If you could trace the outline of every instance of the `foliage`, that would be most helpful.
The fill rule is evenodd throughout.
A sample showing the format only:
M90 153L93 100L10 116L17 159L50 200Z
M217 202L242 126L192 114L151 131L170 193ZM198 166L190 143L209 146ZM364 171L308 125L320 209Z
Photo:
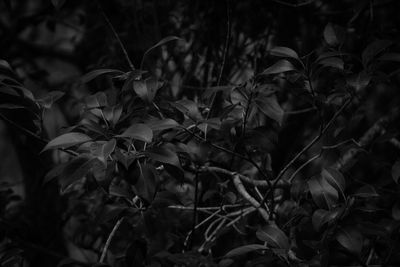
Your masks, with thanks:
M205 44L204 30L217 31L197 17L190 21L185 13L195 8L182 1L155 4L150 1L142 1L141 17L147 18L147 5L154 4L154 13L168 7L175 30L152 42L130 51L120 38L115 25L129 29L129 20L113 25L107 15L109 3L100 3L97 10L111 30L112 54L105 53L91 36L102 38L95 30L77 34L74 46L91 43L77 52L93 51L95 55L105 54L86 74L73 76L57 84L26 71L30 64L39 72L40 61L28 62L24 68L9 54L0 63L0 115L23 145L19 149L27 166L24 185L27 194L20 199L10 190L0 190L2 236L0 260L2 266L42 265L56 266L264 266L399 265L399 199L399 125L398 63L400 56L395 18L383 16L391 13L393 2L348 1L337 5L344 10L350 2L359 8L350 15L332 16L327 22L322 14L317 22L322 26L300 45L288 42L287 47L268 36L279 36L282 20L269 18L272 23L265 38L265 28L251 30L252 21L241 23L239 12L273 7L284 13L300 9L299 21L315 8L328 14L338 7L325 1L253 3L235 1L198 7L208 19L209 12L223 10L227 16L226 42ZM52 1L51 9L69 24L68 15L77 16L95 5ZM385 21L391 30L370 37L359 26L368 19ZM65 114L65 125L55 128L54 122L49 122L61 109ZM133 8L128 1L116 1L114 8ZM47 82L49 90L38 89L35 85L40 78ZM14 5L9 6L8 14L25 4ZM314 38L313 46L309 50L305 43ZM44 21L49 28L56 17ZM137 70L129 57L140 63ZM95 20L89 13L85 13L89 21ZM344 17L349 24L339 23ZM34 207L33 215L26 211Z

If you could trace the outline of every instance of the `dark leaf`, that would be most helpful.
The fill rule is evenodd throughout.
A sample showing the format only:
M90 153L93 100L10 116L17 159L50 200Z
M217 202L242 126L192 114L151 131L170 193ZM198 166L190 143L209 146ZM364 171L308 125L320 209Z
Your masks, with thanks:
M66 1L67 0L51 0L52 3L56 9L60 9L64 4Z
M363 238L360 232L356 229L352 227L347 227L349 228L344 228L339 230L337 235L336 236L336 240L345 248L350 252L354 254L358 255L361 253L363 242Z
M356 191L353 195L353 196L363 198L378 197L379 195L376 191L374 187L370 185L364 185Z
M400 53L386 53L384 54L377 59L378 60L383 61L387 61L400 62Z
M121 135L117 135L116 137L120 137L131 138L142 141L148 143L152 142L153 136L153 131L146 124L136 123L137 124L133 124L122 133Z
M322 170L321 175L323 179L324 179L337 190L341 192L342 196L344 196L344 192L346 187L345 179L341 172L333 168L328 168L330 167L327 168Z
M4 104L0 104L0 109L24 109L27 107L23 107L25 106L10 103L6 103Z
M316 231L320 231L320 230L325 224L333 222L341 213L344 210L342 209L337 209L330 211L322 209L317 209L313 214L312 219L312 223Z
M259 110L267 116L272 119L276 121L281 125L283 120L284 112L284 111L279 104L275 95L268 96L270 97L263 96L256 98L255 103Z
M264 75L277 74L290 71L296 70L296 69L288 60L282 59L284 60L280 60L270 67L265 70L260 74Z
M387 40L377 40L368 45L364 50L362 54L362 61L365 66L369 64L373 58L382 52L391 45L392 45L392 42Z
M141 64L140 69L142 69L144 60L147 54L152 50L167 43L171 41L178 40L182 40L184 39L174 36L167 36L151 47L147 50L145 52L143 56Z
M328 23L325 28L323 34L325 40L327 44L331 46L335 46L339 44L339 39L337 35L337 33L334 27L335 26L330 23Z
M97 69L99 70L94 70L88 73L81 77L81 81L84 83L86 83L96 78L101 75L106 74L110 74L121 75L125 73L121 71L114 69Z
M356 92L358 92L366 87L369 83L372 77L365 72L363 71L359 73L349 77L348 79L347 77L347 84L354 88Z
M98 93L86 97L85 100L86 107L90 109L97 108L102 108L108 106L106 93L102 92L98 92Z
M342 70L344 69L344 62L341 58L333 57L329 57L331 58L326 58L319 61L318 60L318 64L320 64L324 66L325 67L331 67L336 68Z
M260 250L265 250L269 248L265 246L258 244L251 244L239 247L233 249L226 254L225 257L231 257L240 256L247 253Z
M176 153L169 149L164 147L155 147L144 152L150 158L156 161L163 163L169 164L178 168L181 169L181 167L179 159Z
M284 249L289 249L290 247L289 241L285 233L275 225L267 225L258 230L256 233L257 238L262 241L273 247Z
M328 209L330 210L335 203L336 205L336 203L338 199L338 193L336 189L332 186L324 179L319 175L311 178L308 182L310 192L315 203L321 208Z
M51 149L63 148L64 149L75 145L84 143L92 140L90 137L85 134L76 132L70 132L72 133L67 133L57 137L49 142L44 148L41 152Z
M160 131L174 128L180 125L174 120L172 119L152 119L154 120L147 121L146 124L148 126L154 131Z
M41 98L37 99L37 103L41 105L43 107L47 109L50 109L53 103L55 102L65 95L65 93L60 91L51 91L45 96Z
M293 50L287 47L276 47L272 49L271 48L270 53L271 55L281 57L287 57L292 58L298 60L299 60L299 57L297 53Z

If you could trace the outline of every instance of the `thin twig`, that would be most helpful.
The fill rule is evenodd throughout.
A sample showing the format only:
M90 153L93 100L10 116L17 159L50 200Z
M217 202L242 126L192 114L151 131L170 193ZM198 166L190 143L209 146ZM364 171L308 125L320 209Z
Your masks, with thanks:
M103 249L101 256L99 260L99 263L103 263L105 260L107 253L107 251L110 245L113 238L121 224L124 218L123 216L122 218L120 218L114 226L110 234L107 239L106 243Z
M100 11L107 24L111 30L115 37L120 47L131 70L135 70L135 68L131 60L130 59L126 49L121 40L115 29L105 13L99 5Z

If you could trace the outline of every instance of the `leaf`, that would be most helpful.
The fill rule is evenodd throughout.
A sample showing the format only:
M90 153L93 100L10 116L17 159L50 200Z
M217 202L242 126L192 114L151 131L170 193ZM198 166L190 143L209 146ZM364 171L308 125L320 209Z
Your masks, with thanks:
M159 162L169 164L178 168L181 169L181 166L180 161L176 153L169 149L165 147L155 147L151 149L146 151L145 150L145 155L154 160Z
M176 40L182 40L184 39L174 36L167 36L151 47L147 50L146 50L144 54L140 65L140 69L143 69L143 66L144 60L148 53L152 50L167 43L168 42Z
M112 126L115 127L115 126L118 122L121 116L123 109L122 105L114 105L116 106L109 107L105 107L103 110L104 117L105 117L107 121L109 121Z
M59 136L50 141L43 149L42 152L47 150L50 149L55 149L62 148L64 149L75 145L84 143L92 140L90 137L85 134L76 132L71 132Z
M325 67L331 67L336 68L342 70L344 69L344 61L340 58L334 57L330 57L328 58L323 59L319 61L318 60L318 64L320 64L324 66Z
M360 232L357 230L353 228L348 227L348 228L341 229L339 230L337 235L336 236L336 240L345 248L350 252L357 255L361 254L363 242L363 238Z
M107 99L107 95L103 92L98 92L98 93L88 96L85 98L85 102L86 106L88 109L101 108L108 106Z
M136 123L134 124L133 124L128 128L121 134L116 136L117 137L122 137L131 138L142 141L148 143L152 142L153 136L153 131L145 124L140 123Z
M264 96L261 96L255 99L255 103L259 110L267 116L272 119L276 121L281 125L283 120L284 115L284 111L278 103L276 95L272 95L268 97Z
M317 205L318 207L328 209L330 210L335 203L336 205L336 203L338 199L338 193L334 187L329 184L326 180L321 177L321 175L319 175L312 177L308 182L308 187L309 185L310 192L314 201Z
M322 170L321 174L323 178L324 179L337 190L340 191L343 196L344 196L344 192L346 187L345 179L341 172L333 168L328 168L330 167L327 168Z
M265 70L260 74L264 75L277 74L290 71L296 70L296 69L288 60L282 59L284 60L280 60L270 67Z
M61 186L61 191L64 192L71 185L75 182L81 179L95 167L99 168L101 166L101 162L97 158L93 158L85 156L80 156L75 158L66 164L62 170L59 176L59 182Z
M2 69L6 69L10 71L12 71L12 67L11 66L6 60L2 59L0 59L0 68Z
M368 45L364 50L362 54L362 61L364 65L365 66L369 64L372 60L372 59L385 50L385 49L391 45L392 45L392 42L387 40L377 40Z
M343 210L344 209L336 209L332 211L330 211L322 209L319 209L315 211L312 216L312 223L316 231L320 231L321 228L326 224L332 222L340 215Z
M101 75L108 74L116 74L121 75L125 73L121 71L114 69L98 69L90 72L81 77L81 82L83 83L87 83L92 80L96 78Z
M369 83L371 79L371 76L369 75L364 71L349 77L346 82L347 82L347 84L354 88L356 92L358 92L366 87Z
M336 32L333 25L330 23L328 23L325 28L323 34L325 40L328 45L332 46L336 46L339 44L339 40Z
M157 182L158 182L158 176L156 171L153 165L147 164L143 164L139 170L140 170L140 176L136 183L134 185L134 190L136 194L143 198L148 202L151 203L153 200L155 195Z
M153 131L160 131L178 127L179 125L175 120L167 118L168 119L157 119L146 122L146 125L150 127Z
M398 183L400 176L400 160L397 160L393 165L391 169L391 173L393 180L397 183Z
M270 54L274 56L283 57L287 57L299 60L299 56L298 55L295 51L290 48L286 47L279 47L279 46L270 50Z
M270 246L283 249L289 249L290 247L289 241L285 233L275 225L268 225L263 227L256 232L256 235L258 239L264 242L267 242Z
M362 198L379 197L379 195L376 191L374 187L370 185L364 185L356 191L353 195L353 196Z
M53 103L60 99L61 98L65 95L65 93L61 91L51 91L43 97L38 99L37 98L37 103L43 107L47 109L50 109Z
M239 247L233 249L227 253L226 253L225 257L233 257L240 256L244 254L258 250L265 250L269 248L265 246L258 244L248 244L250 245L246 245Z
M159 82L156 78L151 77L145 80L133 81L133 88L137 95L144 101L150 104L153 100L157 91L161 88L163 84Z
M100 155L98 158L104 163L106 163L108 158L114 150L116 146L116 141L114 138L102 145Z

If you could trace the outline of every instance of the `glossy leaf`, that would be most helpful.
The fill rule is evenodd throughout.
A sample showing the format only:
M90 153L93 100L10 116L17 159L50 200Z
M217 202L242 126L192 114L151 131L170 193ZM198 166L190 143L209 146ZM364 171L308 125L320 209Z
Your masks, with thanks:
M343 196L344 196L344 192L346 187L346 182L344 177L341 172L333 168L328 168L330 167L323 169L321 173L323 179L324 179L337 190L340 191Z
M265 250L269 248L265 246L258 244L250 244L244 246L238 247L234 249L233 249L226 254L225 257L231 257L240 256L254 251Z
M374 187L370 185L364 185L356 191L356 192L352 195L356 197L363 198L378 197L379 195L376 191Z
M92 140L90 137L85 134L76 132L70 132L72 133L67 133L59 136L50 141L44 148L41 152L51 149L63 148L64 149L69 147L87 142Z
M101 75L108 74L121 75L125 73L121 71L114 69L98 69L90 72L81 77L81 82L86 83L93 80L94 79Z
M382 52L391 45L392 45L392 42L387 40L377 40L368 45L364 50L362 54L362 61L364 65L366 65L370 63L374 57L375 57Z
M256 233L257 238L262 241L273 247L279 248L282 249L288 249L291 247L290 246L288 238L284 232L275 225L268 225L259 229Z
M176 153L169 149L164 147L155 147L151 149L144 152L150 158L156 161L163 163L169 164L179 168L180 169L181 167L179 159Z
M160 131L175 128L179 126L179 125L175 120L171 119L167 118L169 119L156 119L146 122L146 125L150 127L153 131Z
M308 185L310 190L310 192L315 203L321 208L328 209L330 210L335 203L336 205L336 203L338 199L338 191L324 179L319 175L313 177L308 181Z
M277 74L296 70L292 63L291 64L288 60L282 59L284 60L280 60L270 67L265 70L260 74L265 75Z
M347 227L349 228L344 228L339 230L337 235L336 236L336 240L345 248L350 252L354 254L358 255L361 253L363 244L363 238L360 232L354 228L353 228Z
M155 78L149 78L145 80L133 81L133 88L137 95L144 101L150 104L153 100L157 91L161 88L162 84Z
M274 47L274 48L270 50L270 54L274 56L282 57L286 57L295 59L299 60L299 56L298 55L295 51L290 48L286 47Z
M85 100L86 107L90 109L96 108L100 108L108 106L106 93L102 92L98 92L98 93L86 97Z
M331 57L323 59L319 61L318 60L318 64L320 64L324 66L325 67L330 67L342 70L344 69L344 61L340 58L334 57Z
M330 211L322 209L317 209L313 214L312 219L312 223L316 231L320 231L323 226L332 222L340 215L343 210L344 209L337 209Z
M136 123L134 124L133 124L128 128L121 134L116 136L116 137L120 137L131 138L142 141L148 143L152 142L153 136L153 131L145 124L140 123Z
M323 35L325 40L327 44L331 46L335 46L339 44L339 39L335 30L334 25L333 25L330 23L328 23L325 28L323 32Z

